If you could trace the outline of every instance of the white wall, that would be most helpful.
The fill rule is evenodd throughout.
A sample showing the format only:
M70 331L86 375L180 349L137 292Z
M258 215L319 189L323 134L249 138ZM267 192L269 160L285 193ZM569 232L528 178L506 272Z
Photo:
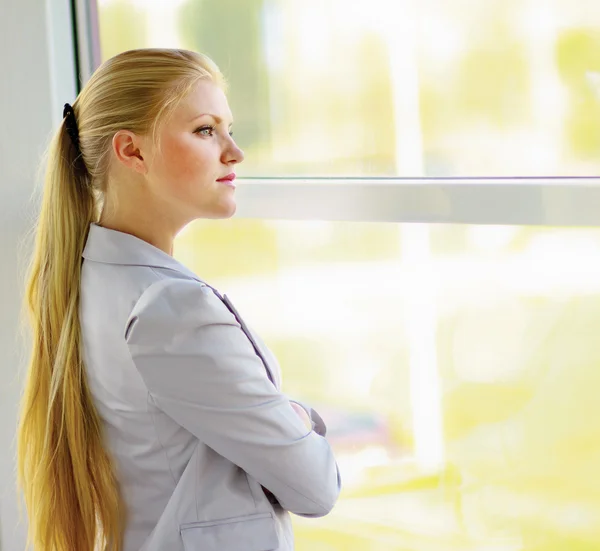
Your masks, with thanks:
M17 416L16 411L21 382L16 375L22 368L27 352L19 338L19 320L23 275L20 267L27 252L21 245L34 213L30 200L41 155L50 133L62 117L61 104L73 101L75 92L69 0L0 0L0 251L2 258L0 265L0 550L5 551L20 551L24 549L24 523L17 527L18 515L14 478L14 439Z

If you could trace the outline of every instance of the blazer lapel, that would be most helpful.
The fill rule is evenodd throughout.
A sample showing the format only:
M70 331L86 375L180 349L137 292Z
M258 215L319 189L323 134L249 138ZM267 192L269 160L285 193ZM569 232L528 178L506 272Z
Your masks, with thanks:
M278 388L277 381L272 370L259 345L254 338L250 330L239 313L226 294L222 296L213 288L209 286L222 301L237 320L246 336L250 341L257 355L261 360L267 372L268 377L276 388Z

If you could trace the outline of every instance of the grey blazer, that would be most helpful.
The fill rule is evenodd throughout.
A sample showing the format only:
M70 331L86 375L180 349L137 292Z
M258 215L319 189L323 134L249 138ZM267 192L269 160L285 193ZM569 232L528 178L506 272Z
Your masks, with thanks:
M281 391L280 368L274 356L255 333L248 328L231 302L166 253L131 235L92 225L83 255L80 315L85 366L92 396L102 419L108 448L114 461L128 513L124 551L291 551L294 547L289 512L312 518L326 515L337 501L341 484L338 468L317 414L310 432L296 415L288 399Z

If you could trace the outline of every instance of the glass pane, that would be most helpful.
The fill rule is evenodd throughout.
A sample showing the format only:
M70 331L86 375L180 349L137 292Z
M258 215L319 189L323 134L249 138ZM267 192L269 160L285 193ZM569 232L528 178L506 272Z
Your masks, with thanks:
M600 109L598 75L600 68L600 2L586 0L374 0L99 0L101 48L104 59L129 48L154 46L181 47L207 52L221 67L231 83L230 101L236 120L235 133L248 159L240 168L241 176L503 176L596 175L600 167Z
M600 229L259 221L233 219L225 222L198 221L177 238L176 256L209 282L228 294L249 325L258 331L281 361L285 393L312 405L324 416L345 483L340 501L331 514L319 520L294 517L299 551L593 551L600 545L600 399Z

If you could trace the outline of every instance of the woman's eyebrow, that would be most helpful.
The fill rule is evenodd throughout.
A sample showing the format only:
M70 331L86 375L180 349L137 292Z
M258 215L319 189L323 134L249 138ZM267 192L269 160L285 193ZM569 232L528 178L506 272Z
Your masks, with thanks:
M202 114L196 115L196 116L192 118L190 122L191 122L199 118L204 116L208 116L212 118L219 124L223 122L222 118L214 114L208 113L204 113ZM233 122L232 120L229 124L229 126L232 126Z

